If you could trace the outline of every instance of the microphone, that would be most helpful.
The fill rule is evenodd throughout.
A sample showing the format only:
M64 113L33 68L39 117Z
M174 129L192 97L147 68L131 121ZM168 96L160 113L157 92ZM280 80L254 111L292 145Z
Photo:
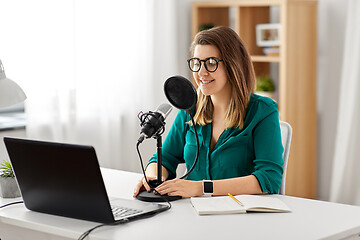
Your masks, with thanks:
M165 119L172 109L170 105L166 104L162 104L154 112L144 113L140 112L138 116L141 122L141 134L137 144L137 150L140 143L146 138L153 137L157 139L157 179L148 181L145 172L139 150L138 151L139 156L145 180L149 184L151 188L154 188L162 183L162 144L161 135L164 131ZM197 143L197 153L192 168L180 179L183 179L189 175L193 170L199 158L199 141L193 118L191 114L197 103L197 96L196 91L191 82L182 76L174 76L167 79L164 85L164 91L167 98L172 105L179 109L184 110L190 115L194 129ZM137 195L137 199L144 201L152 202L167 201L167 202L179 199L182 197L180 196L172 196L156 194L151 192L143 191Z
M171 111L172 110L172 106L168 104L162 104L153 112L149 111L148 113L143 113L141 112L137 115L141 122L141 127L140 136L136 145L139 157L144 178L147 183L153 189L162 184L162 138L161 134L165 131L165 120ZM153 180L148 180L146 175L141 156L139 149L139 146L145 138L150 138L151 136L157 140L157 179ZM179 196L171 196L158 194L154 194L153 191L148 192L146 191L142 191L135 197L141 201L154 202L158 202L171 201L182 198Z
M150 138L159 134L163 134L165 124L165 120L169 114L172 110L172 106L168 104L161 104L154 112L150 111L147 113L139 112L138 117L140 120L140 127L141 125L140 136L137 142L141 142L146 138Z

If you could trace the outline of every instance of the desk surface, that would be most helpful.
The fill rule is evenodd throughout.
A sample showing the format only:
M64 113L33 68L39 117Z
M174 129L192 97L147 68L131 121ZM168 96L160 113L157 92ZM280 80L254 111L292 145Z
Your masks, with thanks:
M358 235L360 231L360 207L299 198L279 195L273 195L273 197L279 198L283 201L292 209L292 213L256 213L225 215L198 216L192 207L189 199L184 199L173 202L170 210L146 219L139 220L121 225L101 228L91 233L89 239L93 240L114 239L159 239L155 232L176 239L183 239L187 237L191 239L202 239L206 238L217 239L233 239L235 235L245 239L290 239L340 239ZM0 209L0 239L21 239L21 231L41 235L47 234L52 235L52 239L76 239L85 231L97 225L97 223L49 215L30 211L21 204ZM142 175L122 171L107 169L102 169L103 176L107 190L110 196L132 199L133 188ZM14 238L1 236L6 228L21 229L12 231L17 233ZM20 199L0 199L0 205Z

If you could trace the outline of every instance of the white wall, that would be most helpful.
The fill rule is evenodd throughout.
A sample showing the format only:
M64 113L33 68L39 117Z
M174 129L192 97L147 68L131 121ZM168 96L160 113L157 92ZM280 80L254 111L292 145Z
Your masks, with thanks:
M318 198L328 201L329 193L329 187L332 169L338 108L339 88L342 61L344 33L345 28L347 0L319 0L318 17L318 94L317 98L318 104ZM167 21L168 18L174 17L167 29L154 29L160 34L170 34L176 36L169 39L177 42L179 47L177 52L178 58L178 71L187 77L191 76L185 63L186 60L189 56L189 47L191 40L191 4L192 0L174 0L174 7L171 11L166 13L162 12L155 13L156 21L160 22ZM15 80L17 70L15 66L17 61L29 61L29 59L10 59L10 62L3 62L7 70ZM160 59L162 52L167 49L163 47L167 42L159 42L154 44L154 50L157 54L153 61ZM163 79L163 77L160 70L153 73L155 77ZM167 128L168 129L175 114L173 113L169 118ZM154 143L148 142L146 147L151 149ZM14 44L19 44L21 51L21 42L25 39L20 39ZM157 4L162 4L162 0L155 0ZM0 12L1 10L1 0L0 1ZM154 100L156 103L159 99Z

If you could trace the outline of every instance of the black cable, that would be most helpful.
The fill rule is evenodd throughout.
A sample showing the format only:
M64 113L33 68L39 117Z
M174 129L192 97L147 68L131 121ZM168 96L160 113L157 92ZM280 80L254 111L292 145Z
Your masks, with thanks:
M132 218L127 218L113 222L114 223L108 223L100 224L84 232L78 239L78 240L82 240L86 238L91 232L98 228L105 226L112 226L126 223L132 220L142 219L147 217L154 216L152 215L160 212L158 212L147 215L144 215L136 216ZM144 178L148 185L150 186L147 178L145 174L145 171L141 155L139 149L139 145L142 143L138 141L136 145L136 147L139 157ZM164 209L163 211L169 210L172 206L169 200L168 200L158 192L155 188L151 188L151 190L155 191L158 194L168 203L168 208Z
M13 202L8 204L2 205L4 206L0 206L0 210L2 208L4 208L8 206L18 204L23 203L23 201L16 201L18 202Z
M127 223L132 221L139 220L151 217L161 212L150 212L152 213L140 215L132 217L119 220L112 223L110 223L100 224L88 230L81 235L78 239L79 240L83 240L93 231L98 228L105 226L113 226ZM162 211L165 211L169 209L169 208L166 209ZM171 208L171 203L170 206Z
M191 118L193 128L195 133L197 145L197 151L196 155L195 160L191 168L184 176L180 177L180 179L184 179L185 178L192 172L196 165L198 161L199 155L199 150L200 150L198 135L195 124L192 114L189 114Z
M154 191L162 197L168 204L169 205L167 209L164 210L169 210L171 207L172 206L170 202L167 198L163 196L154 188L150 185L146 175L145 173L145 169L143 163L140 151L139 150L139 145L142 143L138 141L136 145L137 152L139 157L140 162L142 171L143 173L144 178L146 182L151 189L151 191Z
M112 226L126 223L130 220L126 219L121 219L123 220L119 220L112 223L108 223L100 224L84 232L78 239L78 240L82 240L86 238L91 232L98 228L105 226Z
M142 159L141 154L139 150L139 146L141 143L139 140L136 145L137 152L139 157L141 167L144 178L147 184L151 187L149 184L149 182L145 173L145 171Z

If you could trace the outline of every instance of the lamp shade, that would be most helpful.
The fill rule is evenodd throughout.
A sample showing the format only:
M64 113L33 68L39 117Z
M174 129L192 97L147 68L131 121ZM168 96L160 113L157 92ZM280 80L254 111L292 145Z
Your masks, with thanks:
M4 68L0 59L0 108L8 107L15 104L22 102L26 99L26 96L20 86L13 81L7 78L5 74Z

